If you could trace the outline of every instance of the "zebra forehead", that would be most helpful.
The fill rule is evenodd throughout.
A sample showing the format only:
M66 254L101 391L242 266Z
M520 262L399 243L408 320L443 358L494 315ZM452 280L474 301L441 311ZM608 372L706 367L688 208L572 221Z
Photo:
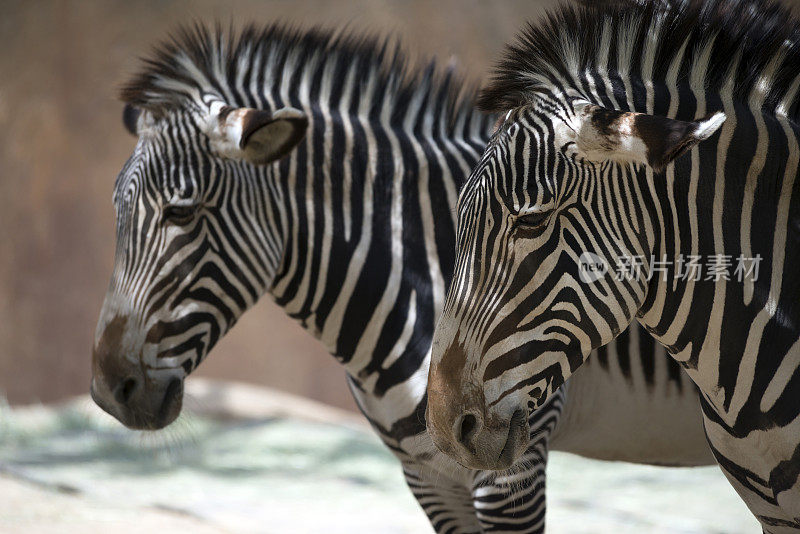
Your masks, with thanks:
M148 181L150 186L156 186L169 196L194 189L198 158L202 158L205 134L190 113L183 110L173 110L164 116L155 117L148 111L144 111L137 116L137 134L139 138L133 153L129 158L118 175L114 189L114 202L121 200L128 191L135 193L146 185L143 181Z

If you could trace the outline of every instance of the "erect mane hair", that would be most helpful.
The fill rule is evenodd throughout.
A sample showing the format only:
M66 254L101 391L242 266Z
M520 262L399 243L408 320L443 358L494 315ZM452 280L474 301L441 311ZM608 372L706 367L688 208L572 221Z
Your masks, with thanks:
M474 104L478 85L467 82L450 67L440 70L432 60L423 67L410 67L406 55L394 38L353 34L347 30L336 32L316 27L307 30L276 23L264 26L249 25L239 31L216 24L213 29L201 23L190 26L181 26L166 40L157 45L149 57L143 59L143 68L121 87L120 97L124 102L162 116L174 109L197 106L204 92L218 94L231 106L257 107L264 99L291 99L283 104L300 107L296 99L301 85L319 94L322 75L330 76L330 94L320 94L333 108L338 104L335 98L341 95L346 78L352 77L355 86L364 89L368 83L375 85L368 111L371 117L388 104L393 118L404 116L411 102L422 99L421 110L433 113L435 124L448 130L460 119L468 120L476 113ZM362 102L351 102L351 107L360 107ZM362 91L358 98L365 98Z
M694 63L702 61L705 94L716 93L728 82L732 82L734 100L748 102L753 94L759 93L763 111L782 114L793 120L798 119L798 85L800 81L800 29L789 9L769 0L599 0L595 2L584 1L582 6L562 6L537 23L529 23L513 44L507 46L503 57L496 67L490 82L481 93L478 104L483 111L502 112L525 104L535 92L551 84L561 85L565 83L578 90L585 73L605 73L618 88L626 78L632 82L634 102L642 102L646 84L665 84L670 67L685 45L677 78L678 86L688 86ZM645 62L652 57L652 67L648 77L644 73ZM608 47L600 46L605 36Z

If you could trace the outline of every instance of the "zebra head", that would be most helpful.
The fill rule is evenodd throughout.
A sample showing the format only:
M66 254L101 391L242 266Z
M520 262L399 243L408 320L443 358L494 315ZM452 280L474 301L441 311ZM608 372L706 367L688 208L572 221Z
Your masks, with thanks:
M303 112L287 107L272 112L248 108L234 108L216 100L199 109L176 108L158 113L127 106L124 115L126 125L139 140L116 182L113 199L117 220L117 240L114 269L98 323L93 347L91 394L98 405L130 428L163 428L176 418L182 407L183 380L246 309L250 307L270 284L280 259L265 207L271 200L262 197L275 166L266 165L288 154L303 138L308 122Z
M725 119L723 113L692 123L604 108L579 98L553 97L551 93L534 94L507 114L459 196L455 271L442 316L434 336L428 390L428 428L437 446L466 466L481 469L502 469L510 467L528 445L528 411L542 405L593 350L609 342L632 321L648 293L647 275L617 280L613 269L619 257L649 255L653 241L652 204L646 201L648 184L665 177L659 171L685 151L711 135Z

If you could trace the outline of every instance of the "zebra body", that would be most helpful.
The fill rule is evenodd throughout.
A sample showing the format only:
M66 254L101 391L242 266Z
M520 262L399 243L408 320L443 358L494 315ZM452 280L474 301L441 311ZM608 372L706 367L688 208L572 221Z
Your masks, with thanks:
M800 27L784 8L761 0L666 0L652 3L606 2L602 10L564 8L539 25L528 27L508 53L480 101L487 110L505 113L504 120L459 197L455 275L434 339L429 385L428 425L436 444L460 460L485 468L512 463L525 447L525 428L517 413L547 400L599 348L637 319L687 372L699 388L706 436L721 469L768 533L800 531L800 323L800 189L795 185L800 169ZM475 431L465 443L453 428L467 412ZM586 260L610 269L587 275ZM705 258L698 276L695 257ZM631 258L641 258L634 276Z
M369 39L363 43L319 32L297 33L272 26L264 30L247 29L236 39L197 27L160 48L143 72L125 87L126 123L140 140L114 186L119 235L115 269L98 326L94 353L92 394L100 405L130 427L161 427L171 422L180 410L182 382L219 339L262 294L268 293L342 362L357 404L385 443L401 459L408 484L438 532L542 531L544 514L544 470L548 448L578 451L586 456L686 465L706 464L710 460L698 419L691 419L699 401L684 378L671 372L637 375L617 366L598 366L594 372L620 384L608 398L577 388L564 412L567 419L559 425L566 390L530 417L531 438L525 468L506 476L463 468L438 451L425 433L424 409L431 338L452 273L457 193L488 140L490 120L457 98L451 74L437 82L432 69L409 76L400 59ZM571 432L569 422L590 420L599 427L631 425L675 446L665 453L637 449L606 434L585 443L586 426ZM623 421L610 420L620 399L631 407L661 400L671 415L663 427L642 427L648 412L627 412ZM657 352L635 351L620 342L615 350L630 352L630 361L666 360Z

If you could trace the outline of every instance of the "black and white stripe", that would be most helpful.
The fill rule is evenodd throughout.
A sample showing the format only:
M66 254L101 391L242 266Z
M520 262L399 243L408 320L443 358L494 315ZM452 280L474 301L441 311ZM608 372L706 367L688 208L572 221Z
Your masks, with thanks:
M319 30L303 33L272 26L264 30L246 29L236 37L202 28L183 31L174 41L160 47L143 72L123 88L123 98L135 111L138 145L114 187L118 224L117 262L99 330L122 311L131 318L128 336L138 339L142 364L147 367L194 370L216 342L261 295L268 293L342 362L357 403L386 444L401 459L409 485L438 532L516 531L541 532L544 524L544 471L550 438L562 412L564 390L529 418L531 444L517 469L502 475L464 469L437 451L425 432L426 380L433 329L444 304L445 289L452 276L455 236L454 209L459 189L479 159L493 119L479 114L457 93L463 82L452 74L437 75L433 67L409 74L401 56L377 41L335 37ZM206 118L211 108L219 110L220 122L235 113L230 109L301 110L309 125L305 138L287 157L266 167L220 155ZM672 372L640 378L623 365L598 370L630 391L630 397L676 400L675 423L681 425L688 406L697 405L695 392L667 387ZM585 442L561 448L618 459L685 464L704 463L706 451L693 440L680 438L683 451L653 456L629 450L629 442ZM571 398L575 414L589 414L589 408L616 403L615 398L593 399L590 393ZM622 342L615 353L628 354L644 368L658 355L645 351L633 355ZM659 395L638 388L652 381L666 386ZM561 442L570 443L570 426L558 426Z
M488 407L541 404L589 358L606 366L608 351L590 358L590 352L609 342L636 318L687 372L699 388L707 439L721 468L768 533L800 531L800 335L800 189L795 187L800 165L800 27L786 10L766 0L667 0L656 2L600 2L593 8L562 8L542 23L529 26L507 53L480 102L486 109L508 114L459 197L455 276L434 341L431 376L460 381L461 389L481 392ZM738 258L761 258L758 277L708 279L707 270L697 282L677 275L680 258L701 255L704 264L731 261L730 276L734 276ZM581 276L581 256L588 251L612 267L627 257L642 256L644 277L618 280L612 271L594 281ZM444 418L432 431L446 451L453 443ZM428 407L435 417L447 411L445 406ZM656 270L655 260L668 258L665 270Z

